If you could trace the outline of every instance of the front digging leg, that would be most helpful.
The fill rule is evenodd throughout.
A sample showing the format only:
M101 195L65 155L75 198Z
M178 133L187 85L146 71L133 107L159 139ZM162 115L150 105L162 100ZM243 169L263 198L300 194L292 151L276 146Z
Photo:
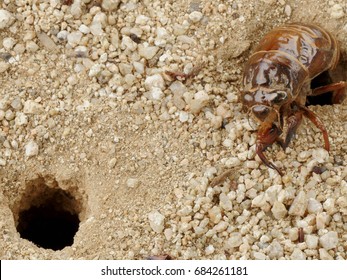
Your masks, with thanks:
M266 122L264 122L260 127L258 131L256 146L256 152L259 157L266 166L275 170L279 173L280 176L283 176L283 174L278 167L271 162L267 159L263 152L265 151L267 147L272 145L276 141L284 143L279 138L282 132L275 124L270 124Z

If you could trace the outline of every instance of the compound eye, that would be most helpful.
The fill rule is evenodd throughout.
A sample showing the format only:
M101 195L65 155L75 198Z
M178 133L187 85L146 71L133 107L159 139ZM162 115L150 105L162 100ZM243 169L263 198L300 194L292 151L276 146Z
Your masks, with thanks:
M263 105L257 105L252 108L252 111L254 115L258 120L262 121L266 120L265 119L268 115L270 111L269 108Z
M276 104L282 103L283 101L287 99L287 93L283 91L278 91L272 94L274 95L274 96L271 101Z

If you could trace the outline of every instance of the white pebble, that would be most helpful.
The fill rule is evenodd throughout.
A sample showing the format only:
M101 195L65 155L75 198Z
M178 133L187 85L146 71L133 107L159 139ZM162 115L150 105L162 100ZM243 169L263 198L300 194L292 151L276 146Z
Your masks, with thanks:
M318 237L314 235L305 235L305 240L306 244L309 249L316 249L318 245Z
M144 25L148 22L149 18L146 16L142 15L138 15L135 20L135 23L140 25Z
M86 46L77 46L75 49L75 53L77 57L87 57L88 55L88 50Z
M300 191L298 195L295 198L289 210L289 215L299 216L303 216L306 210L308 202L306 197L306 193L304 191Z
M148 60L148 59L152 59L155 55L158 52L159 48L158 46L150 46L147 44L139 44L138 49L140 57L141 56Z
M172 236L173 236L173 232L171 228L167 229L165 229L164 232L165 237L167 241L171 240Z
M289 17L291 16L292 10L291 6L290 5L286 5L284 9L285 14Z
M79 28L80 29L78 30L84 34L89 34L90 32L90 28L87 26L83 24L81 24Z
M336 4L332 6L331 11L331 17L335 19L338 19L343 17L344 16L344 12L343 8L340 4Z
M326 250L330 250L331 249L336 248L336 247L338 243L338 236L337 232L331 231L330 231L319 238L319 242L322 247Z
M128 49L130 51L135 51L137 48L137 43L136 43L128 36L124 35L122 38L121 47L123 49Z
M308 204L307 209L309 213L311 213L315 214L321 212L323 208L320 202L313 198L309 198L308 200Z
M217 232L223 232L228 228L229 224L228 222L221 220L223 221L220 221L217 225L213 227L213 231L214 230Z
M202 18L203 14L201 12L197 11L193 11L193 12L189 14L189 18L192 22L196 23L200 21Z
M219 197L220 201L220 206L226 211L231 211L233 207L231 199L224 193L222 192Z
M278 241L274 240L268 247L266 251L267 251L267 255L271 258L269 259L278 259L282 257L283 257L283 248L281 244Z
M116 158L112 158L109 162L108 164L110 168L114 168L117 162L117 159Z
M323 163L327 161L328 161L329 157L329 152L322 148L318 148L318 149L313 150L312 154L312 158L318 162L319 163Z
M26 44L26 50L31 53L32 53L36 52L39 48L39 46L33 41L28 41Z
M333 260L333 258L326 249L322 248L320 248L319 251L319 259L322 260Z
M139 186L140 181L136 178L129 178L126 183L129 188L133 188Z
M324 229L329 223L331 218L326 212L321 212L323 213L318 213L316 217L316 226L318 230L320 229Z
M255 260L264 260L266 259L266 255L264 253L260 252L253 252L253 256Z
M38 155L39 149L38 144L34 141L32 140L26 144L25 147L25 155L28 157L34 156Z
M5 72L10 68L10 64L4 61L0 61L0 73L4 73Z
M71 6L70 11L71 15L73 15L75 19L76 19L80 18L82 14L81 1L82 0L74 0Z
M169 87L169 88L175 96L176 94L179 95L183 95L187 90L186 86L181 82L179 81L174 81Z
M107 11L113 11L117 9L118 9L120 2L120 0L103 0L102 3L102 8Z
M222 217L221 209L219 207L215 206L213 206L208 212L209 217L212 223L213 222L214 224L218 224L220 221Z
M206 255L210 255L214 253L215 249L213 245L208 245L205 249L205 251Z
M88 74L90 78L91 77L94 77L98 75L102 70L102 65L100 64L94 64L90 69Z
M184 111L181 111L179 114L179 118L180 122L187 122L189 119L189 113Z
M27 124L28 122L28 118L25 114L21 112L17 112L16 114L15 123L16 126L22 126Z
M209 167L209 169L208 167L204 173L204 176L210 179L214 177L213 176L217 173L217 169L214 167Z
M287 210L284 204L278 201L275 201L271 210L275 219L280 220L284 218L287 214L288 211Z
M165 85L165 83L163 77L159 74L155 74L151 76L147 76L144 83L145 83L145 85L146 89L151 90L151 89L156 87L157 88L164 89Z
M195 93L194 98L194 99L188 101L188 105L189 105L191 111L196 114L199 113L204 106L207 105L209 98L208 94L204 91L203 90Z
M292 261L293 260L306 260L306 254L299 249L300 248L295 248L293 252L290 257Z
M57 35L57 38L62 41L67 40L67 38L69 34L70 33L66 30L64 30L60 31Z
M72 32L67 35L67 39L68 43L72 46L74 46L78 45L83 35L80 31L76 31Z
M323 203L323 207L326 212L330 215L334 214L337 210L335 206L335 199L333 198L327 198L325 202Z
M238 157L231 157L233 158L228 158L225 163L226 167L227 167L229 168L238 166L242 163L241 162ZM224 145L224 142L223 143Z
M101 36L103 33L103 31L101 22L95 21L90 25L90 32L95 36Z
M44 110L43 106L40 104L32 100L27 100L26 102L25 100L23 111L26 114L41 114Z
M230 238L226 240L225 245L225 246L227 249L231 248L235 248L240 246L242 243L242 237L241 233L237 232L234 232L230 234Z
M151 99L156 100L160 100L164 97L164 93L163 92L160 88L156 87L153 87L150 91L150 95Z
M260 208L265 205L266 201L266 198L264 193L261 193L252 200L252 207L256 207Z
M46 34L42 32L41 32L37 34L37 36L42 45L48 50L52 51L56 49L57 47L57 46L53 40Z
M11 50L14 46L16 43L15 39L11 37L6 37L5 39L4 37L2 44L3 42L3 47L7 50Z
M0 29L3 29L8 27L13 23L15 19L11 13L6 10L2 9L0 9Z
M153 211L148 214L148 218L149 220L150 226L155 232L160 233L164 230L164 222L165 216L164 216L160 213L157 211Z

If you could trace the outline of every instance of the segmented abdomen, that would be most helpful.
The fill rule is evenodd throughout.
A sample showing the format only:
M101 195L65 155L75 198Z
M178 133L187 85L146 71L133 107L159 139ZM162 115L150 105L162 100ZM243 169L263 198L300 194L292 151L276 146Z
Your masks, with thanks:
M306 68L310 78L311 79L325 70L335 67L339 59L339 53L335 37L318 26L306 24L292 24L280 27L279 27L269 32L265 36L260 42L255 52L255 54L260 51L275 51L278 53L283 52L297 60Z
M303 85L321 73L327 70L335 67L339 59L339 49L335 38L323 29L315 25L303 24L290 24L288 25L276 28L266 34L260 42L254 53L249 59L245 66L243 81L244 87L244 92L254 92L259 86L271 89L282 88L286 88L290 89L291 99L295 99L298 95ZM256 103L261 103L255 99L246 105L251 106Z

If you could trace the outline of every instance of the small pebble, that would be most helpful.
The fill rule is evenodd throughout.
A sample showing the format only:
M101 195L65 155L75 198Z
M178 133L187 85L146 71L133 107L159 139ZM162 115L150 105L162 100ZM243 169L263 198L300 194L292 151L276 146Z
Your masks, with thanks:
M289 16L290 18L292 11L292 9L290 5L286 5L284 9L284 11L288 18Z
M304 191L300 191L296 197L295 198L289 210L289 215L298 216L303 216L306 210L308 202L306 195Z
M319 243L325 250L329 250L335 248L337 248L336 247L338 243L338 236L337 232L331 231L330 231L319 238Z
M326 249L322 248L320 248L319 251L319 259L322 260L333 260L333 258Z
M333 5L330 11L331 17L335 19L339 19L343 17L344 16L344 12L343 8L340 4L336 4L334 5Z
M306 244L309 249L316 249L318 245L318 237L314 235L308 235L310 234L306 235L305 236L305 240Z
M0 73L4 73L5 72L10 68L10 64L4 61L0 61Z
M101 6L104 10L109 11L113 11L117 10L121 1L122 0L102 0L102 4Z
M237 232L234 232L230 234L230 238L227 239L225 243L225 247L228 249L230 248L234 248L239 247L242 243L242 237L241 233Z
M275 201L271 210L275 219L280 220L284 218L287 214L288 212L284 204L278 201Z
M39 151L39 149L38 144L34 141L33 140L29 142L25 145L25 155L28 157L30 157L38 155Z
M153 58L155 56L159 49L159 47L155 46L150 46L146 44L139 44L138 51L139 51L139 55L143 57L148 60Z
M4 29L9 27L14 21L15 19L11 13L6 10L2 9L0 9L0 29Z
M210 255L214 253L215 249L213 245L208 245L205 249L205 251L206 255Z
M150 226L155 232L160 233L164 230L164 224L165 216L164 216L160 213L157 211L153 211L148 214L148 218L149 220Z
M163 77L159 74L155 74L151 76L147 76L144 83L146 88L146 89L150 90L154 88L164 89L165 85L165 83Z
M109 162L108 164L110 168L114 168L117 162L117 159L116 158L112 158Z
M196 23L200 21L202 18L203 14L201 12L197 11L193 11L193 12L189 14L189 18L192 22Z
M264 260L266 259L266 255L264 253L260 252L253 252L253 256L255 260Z
M315 213L313 214L321 212L323 208L321 203L315 199L313 198L309 198L308 201L307 209L309 213Z
M293 252L290 257L291 260L306 260L306 255L303 251L298 248L295 248Z
M57 49L57 46L53 40L46 34L42 32L41 32L37 34L37 36L42 45L48 50L51 51L53 51Z
M131 188L138 187L140 183L140 181L136 178L129 178L126 183L129 188Z

